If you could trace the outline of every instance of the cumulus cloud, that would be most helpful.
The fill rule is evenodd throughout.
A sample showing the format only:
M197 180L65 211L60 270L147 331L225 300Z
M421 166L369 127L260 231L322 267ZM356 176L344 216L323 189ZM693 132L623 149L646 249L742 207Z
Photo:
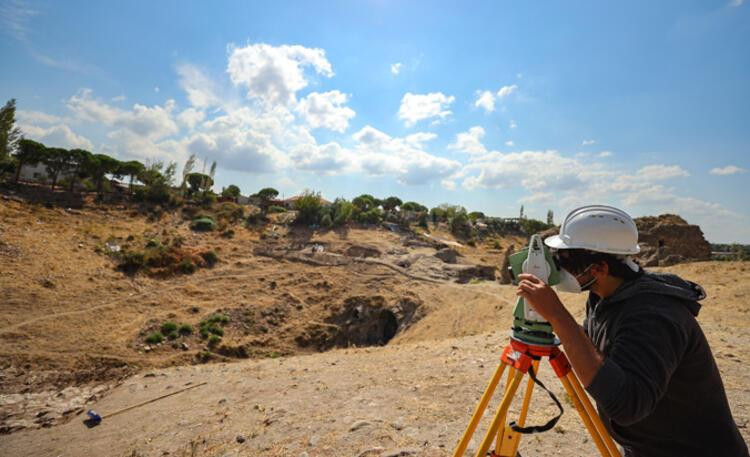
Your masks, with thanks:
M194 129L197 124L205 119L205 112L196 109L192 107L189 107L181 112L177 117L178 122L183 126L190 130Z
M714 168L710 170L710 173L716 175L720 175L720 176L736 174L740 173L744 173L746 170L740 167L733 165L726 165L728 166Z
M92 142L84 136L77 134L66 124L55 124L47 127L43 127L23 122L19 122L19 127L25 136L33 139L51 147L60 147L69 149L78 148L89 150L93 148Z
M63 118L59 116L53 115L46 113L38 111L16 110L16 116L17 120L22 123L41 124L50 124L63 122Z
M336 90L322 93L312 92L300 100L295 110L308 125L313 128L325 128L333 131L344 132L348 127L350 119L355 116L355 111L350 108L342 105L347 103L348 99L348 95Z
M585 146L592 145L596 143L596 141L592 139L584 139L582 142L582 146Z
M90 122L101 123L110 126L129 130L136 134L153 139L157 139L176 134L180 130L171 115L175 105L174 101L169 100L162 106L157 105L150 107L139 104L134 104L131 110L124 110L93 98L91 89L83 89L77 94L68 99L66 103L68 108L78 119Z
M505 145L508 147L512 147L514 146L514 142L511 140L509 140L505 142Z
M304 73L305 67L310 67L318 74L328 77L332 77L334 73L323 49L292 45L273 46L266 44L252 44L242 47L231 47L227 71L234 85L246 87L248 98L258 99L271 104L278 103L286 105L293 105L296 101L296 92L309 85Z
M176 68L179 78L179 85L186 93L188 99L192 106L201 109L216 107L221 105L221 97L218 95L219 91L215 83L204 72L194 65L188 64L181 64Z
M399 74L401 70L403 65L401 62L399 62L391 64L390 68L391 72L393 75L397 75Z
M484 109L487 112L493 112L495 109L495 98L493 93L489 91L485 90L486 91L479 91L477 94L477 98L474 103L475 107Z
M515 92L518 90L518 86L514 84L512 85L500 87L502 88L498 90L497 95L498 97L502 98L506 97Z
M405 141L409 144L419 149L423 148L425 143L433 140L437 138L437 134L430 132L416 132L418 133L411 134L405 137Z
M484 153L487 151L481 140L485 134L485 130L480 126L473 126L468 131L457 134L456 141L448 146L447 148L471 154L479 154Z
M392 176L400 183L408 185L420 185L448 178L460 169L461 164L456 161L433 155L423 150L412 136L411 141L400 138L395 138L368 125L354 134L353 138L356 142L355 151L358 168L365 173L374 176Z
M443 119L453 114L448 108L454 102L455 97L446 95L440 92L436 92L425 94L413 94L408 92L402 97L400 108L398 113L398 117L403 120L407 127L412 126L421 120L433 118Z

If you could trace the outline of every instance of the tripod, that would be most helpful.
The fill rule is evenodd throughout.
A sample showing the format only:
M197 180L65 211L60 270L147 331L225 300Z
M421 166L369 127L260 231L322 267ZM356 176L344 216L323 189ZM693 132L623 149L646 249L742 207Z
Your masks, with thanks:
M510 343L504 349L501 360L477 406L468 425L453 455L455 457L462 457L493 394L501 378L506 367L510 367L504 394L495 415L475 457L484 457L495 439L496 447L489 455L493 457L516 457L521 434L545 431L553 427L560 415L551 420L544 426L524 427L534 385L535 382L548 392L562 412L562 407L557 400L536 377L541 359L546 358L568 394L602 457L621 457L620 453L604 426L573 371L564 353L557 348L558 341L550 345L527 343L511 337ZM523 377L527 372L530 377L527 384L518 421L505 424L507 413Z

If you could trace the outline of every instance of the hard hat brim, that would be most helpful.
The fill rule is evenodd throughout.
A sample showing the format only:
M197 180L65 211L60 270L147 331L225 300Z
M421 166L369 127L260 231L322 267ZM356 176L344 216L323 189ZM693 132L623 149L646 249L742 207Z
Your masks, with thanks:
M632 250L620 250L602 249L596 246L586 245L570 245L565 242L560 235L554 235L545 239L544 242L549 248L561 250L566 249L583 249L597 252L608 253L618 255L635 255L641 252L640 245L636 245Z
M545 238L543 243L549 247L555 249L568 249L570 248L562 239L559 235L555 235Z

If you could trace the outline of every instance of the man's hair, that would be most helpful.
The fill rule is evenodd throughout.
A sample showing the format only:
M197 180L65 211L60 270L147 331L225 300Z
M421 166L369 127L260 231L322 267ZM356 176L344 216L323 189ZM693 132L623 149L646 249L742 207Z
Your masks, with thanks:
M612 254L596 252L582 249L565 249L558 251L558 258L561 267L575 275L582 273L588 267L593 264L597 264L604 262L608 265L609 275L626 280L631 280L643 275L643 269L639 268L637 272L632 270L629 266L625 264L623 259L617 256Z

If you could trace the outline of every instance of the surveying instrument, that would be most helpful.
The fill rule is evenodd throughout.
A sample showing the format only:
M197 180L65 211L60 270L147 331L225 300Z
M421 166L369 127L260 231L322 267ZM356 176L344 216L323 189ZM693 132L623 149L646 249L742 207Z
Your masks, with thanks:
M555 336L551 325L523 300L520 296L515 306L512 331L509 344L504 348L498 365L471 418L469 424L455 450L453 457L463 457L471 439L506 368L510 369L502 398L492 421L474 457L516 457L522 434L536 433L549 430L557 423L563 412L562 406L555 396L536 378L541 360L546 358L565 389L594 443L603 457L621 457L620 452L605 428L564 354L558 347L561 343ZM539 235L532 235L528 247L509 257L511 275L515 284L519 273L532 273L550 286L560 282L559 267ZM526 427L525 423L535 382L548 393L559 409L559 414L544 425ZM525 374L529 376L518 419L506 424L507 413ZM494 451L488 451L494 440L495 446Z

